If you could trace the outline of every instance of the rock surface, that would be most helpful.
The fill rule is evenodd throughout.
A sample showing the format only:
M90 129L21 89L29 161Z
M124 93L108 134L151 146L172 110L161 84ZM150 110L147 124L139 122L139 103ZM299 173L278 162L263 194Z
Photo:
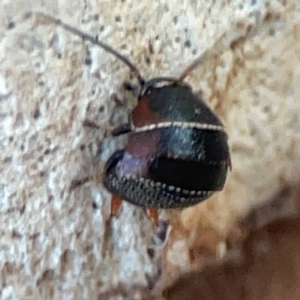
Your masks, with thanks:
M7 0L0 3L0 144L1 150L0 165L1 173L0 188L1 236L0 241L1 299L144 299L154 287L154 295L181 273L196 269L227 255L226 238L236 220L242 219L255 207L263 203L284 184L300 180L300 100L300 4L298 0L284 1L251 0L215 1L186 1L177 5L172 0L151 1L76 1ZM191 61L207 50L218 54L195 70L187 80L217 112L223 120L229 132L233 169L224 190L198 206L179 212L161 212L161 218L169 220L171 229L167 245L162 251L153 240L159 236L141 209L125 203L117 218L109 220L110 195L100 183L105 162L113 152L124 144L125 140L109 138L111 130L124 119L135 103L123 93L122 84L130 79L129 69L109 54L54 25L33 18L23 18L27 11L39 11L48 13L107 42L132 60L147 79L156 76L178 76ZM68 190L72 181L88 176L95 176L92 180L72 191ZM82 126L85 118L99 124L99 131Z

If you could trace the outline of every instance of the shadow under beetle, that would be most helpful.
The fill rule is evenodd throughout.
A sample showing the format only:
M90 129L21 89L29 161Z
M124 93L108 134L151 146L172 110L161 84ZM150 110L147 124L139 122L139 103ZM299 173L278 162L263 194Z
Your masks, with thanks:
M115 56L128 66L137 78L140 85L137 105L133 109L129 118L129 123L121 125L112 132L113 136L128 134L128 143L124 149L116 151L110 158L106 164L103 181L104 185L113 195L112 214L116 214L121 203L121 199L148 209L148 213L156 224L158 220L157 208L185 208L196 204L206 199L215 192L223 189L231 162L226 131L221 121L202 99L195 95L189 85L183 81L195 67L203 61L203 57L200 57L187 67L180 77L158 77L145 81L136 67L126 58L109 46L98 40L64 23L60 20L37 12L37 15L61 27L102 48Z

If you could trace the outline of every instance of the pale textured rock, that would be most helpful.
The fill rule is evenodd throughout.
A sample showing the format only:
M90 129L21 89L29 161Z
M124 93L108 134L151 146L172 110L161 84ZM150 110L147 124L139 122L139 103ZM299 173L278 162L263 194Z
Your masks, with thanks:
M300 122L299 118L300 104L300 5L298 0L290 1L210 1L175 3L169 0L148 2L118 1L30 1L13 0L0 2L0 76L1 160L0 200L1 218L0 258L2 299L108 299L143 298L163 267L162 286L170 273L174 275L194 267L193 261L201 265L203 253L194 250L204 247L213 259L217 248L221 257L224 253L223 240L235 220L244 216L250 208L259 204L283 184L300 178ZM121 84L130 77L127 67L110 55L55 26L23 18L24 13L31 10L47 12L109 43L126 55L138 66L147 79L157 75L179 75L185 66L200 54L213 46L220 55L208 61L187 79L196 91L201 90L204 97L223 119L228 129L232 151L233 170L229 177L225 190L204 203L180 213L168 212L172 227L169 242L160 260L158 252L152 259L147 250L155 233L141 209L125 204L119 216L108 226L110 194L102 188L101 179L104 163L112 152L125 141L109 139L109 131L126 118L134 103L123 96ZM72 180L83 178L88 174L96 174L95 179L70 193L69 188ZM81 126L85 117L99 124L101 130L94 130ZM179 248L182 252L183 262L175 256ZM197 256L187 262L191 250ZM91 56L92 65L86 65L85 60ZM153 54L149 48L150 42L153 47Z
M254 210L249 217L234 227L240 229L240 237L236 233L229 234L230 254L223 261L198 271L183 275L178 281L165 290L164 294L168 300L181 300L207 299L211 300L222 299L245 299L250 300L263 299L267 300L282 299L298 300L300 295L299 283L300 275L299 253L300 245L298 237L300 229L299 207L300 209L300 187L298 183L298 186L287 186L274 196L269 202Z

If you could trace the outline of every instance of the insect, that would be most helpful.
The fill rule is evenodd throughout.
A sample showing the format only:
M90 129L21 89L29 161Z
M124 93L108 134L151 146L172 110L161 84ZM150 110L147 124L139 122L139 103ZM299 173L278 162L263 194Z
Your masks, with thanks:
M200 57L190 64L179 77L158 77L145 81L135 65L131 63L128 59L106 44L53 17L38 13L42 17L89 42L99 46L119 59L126 65L137 78L140 86L137 102L130 115L128 123L121 125L111 132L113 136L128 134L128 142L124 149L116 151L109 159L105 168L103 181L104 185L113 195L112 214L116 214L121 203L121 199L131 203L148 209L148 213L155 223L157 222L157 209L162 208L166 209L173 208L180 209L194 205L206 199L215 192L223 189L231 162L226 130L218 117L200 97L193 93L192 89L184 80L190 73L194 69L204 60Z

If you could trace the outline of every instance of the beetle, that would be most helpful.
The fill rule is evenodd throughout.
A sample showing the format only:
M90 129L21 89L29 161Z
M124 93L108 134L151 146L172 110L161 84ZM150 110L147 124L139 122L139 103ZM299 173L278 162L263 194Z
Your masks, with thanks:
M184 80L203 60L203 56L199 57L187 67L180 77L158 77L145 81L136 66L126 58L108 45L77 29L64 23L60 20L38 12L37 15L43 17L87 41L99 46L119 59L130 68L131 72L137 77L140 87L137 102L129 117L129 122L118 127L112 132L113 137L123 134L128 134L128 142L124 149L118 150L110 157L105 167L103 181L104 185L113 195L112 214L116 214L121 203L120 198L132 204L149 209L148 213L157 223L157 209L162 208L166 209L173 208L180 209L192 206L208 198L214 193L223 189L228 171L231 167L231 161L227 138L227 134L224 126L219 118L200 97L193 93L192 88Z

